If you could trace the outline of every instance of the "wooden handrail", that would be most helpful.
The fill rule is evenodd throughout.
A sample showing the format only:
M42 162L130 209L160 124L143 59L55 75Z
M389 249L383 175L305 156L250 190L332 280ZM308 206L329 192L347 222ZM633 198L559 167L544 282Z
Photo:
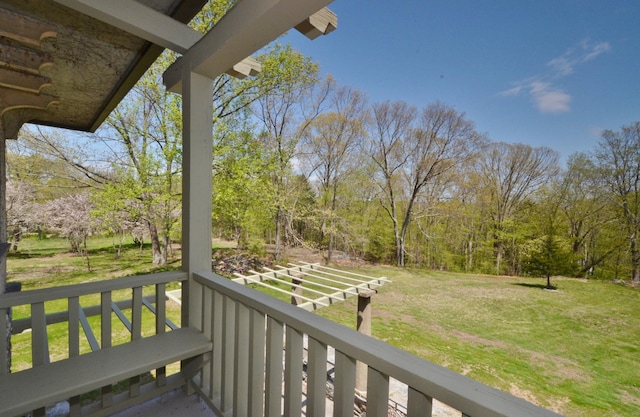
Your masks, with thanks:
M339 406L346 410L353 406L352 396L355 361L361 361L369 366L369 389L378 396L376 403L380 406L388 396L388 378L394 378L409 386L409 410L420 410L421 404L428 404L432 397L459 410L465 415L476 417L514 416L523 417L558 417L556 413L537 406L519 398L476 381L438 365L422 359L380 341L364 335L331 321L219 276L213 273L194 275L196 282L213 291L213 296L204 299L213 300L213 306L205 309L214 313L212 331L216 333L215 324L220 322L225 328L225 336L229 337L229 321L233 322L237 320L228 304L242 305L253 311L259 312L263 317L261 326L267 323L267 347L267 370L266 381L280 380L281 376L269 374L269 355L275 355L271 362L275 368L274 373L282 372L278 367L278 346L282 347L281 326L286 326L288 336L294 335L292 352L286 352L290 347L289 337L285 339L285 369L298 366L286 361L299 358L299 334L307 334L315 350L324 347L326 359L326 346L332 346L336 351L335 407ZM216 321L216 299L219 304L222 297L225 313L223 321ZM228 346L222 351L222 361L231 360L230 367L237 360L234 356L223 359ZM285 373L285 403L291 394L286 389L288 377ZM319 376L316 369L313 378L316 390ZM236 332L251 331L244 327L234 326ZM277 332L271 335L269 328L278 323ZM216 358L216 340L214 337L214 358ZM267 391L265 400L269 408L269 395ZM215 408L215 400L209 399ZM228 405L220 411L229 410Z
M179 271L158 273L86 283L27 291L0 294L0 309L42 302L59 299L65 299L74 296L81 296L137 287L179 281L185 281L187 278L187 273Z

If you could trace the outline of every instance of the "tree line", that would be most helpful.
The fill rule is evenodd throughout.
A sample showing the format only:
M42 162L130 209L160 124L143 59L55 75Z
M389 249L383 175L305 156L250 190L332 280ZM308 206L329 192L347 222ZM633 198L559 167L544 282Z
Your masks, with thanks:
M496 274L550 276L559 275L640 281L640 122L604 132L592 152L572 154L563 168L556 150L519 143L495 142L477 131L472 120L449 104L435 101L420 108L401 101L368 102L365 92L337 84L330 76L321 77L318 65L290 47L276 44L257 55L263 69L258 76L240 80L224 74L214 81L212 214L215 236L235 240L240 248L264 254L266 245L274 245L276 257L286 256L287 247L304 246L322 251L328 262L343 252L369 261L456 271ZM70 239L73 250L80 250L90 233L110 233L120 245L128 239L151 243L155 264L165 264L173 241L180 239L181 126L180 97L165 91L159 78L172 57L165 55L146 74L95 135L78 135L29 127L9 146L7 199L10 235L16 251L23 232L55 232ZM212 1L207 17L195 21L201 30L221 14Z

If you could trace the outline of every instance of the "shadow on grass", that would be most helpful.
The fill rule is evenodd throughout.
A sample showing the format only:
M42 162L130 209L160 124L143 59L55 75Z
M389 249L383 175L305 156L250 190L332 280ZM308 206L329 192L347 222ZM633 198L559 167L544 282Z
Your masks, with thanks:
M545 284L539 284L521 283L513 283L512 285L522 286L523 287L530 288L534 288L551 290L555 290L558 288L555 286L547 287L547 285Z
M6 256L10 259L28 259L36 257L45 257L48 255L35 255L35 256L29 253L25 252L9 252Z

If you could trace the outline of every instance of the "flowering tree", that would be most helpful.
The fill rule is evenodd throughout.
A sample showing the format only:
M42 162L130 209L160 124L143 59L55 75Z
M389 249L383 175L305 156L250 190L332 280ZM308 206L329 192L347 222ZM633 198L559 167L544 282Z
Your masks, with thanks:
M87 193L80 193L56 199L46 203L44 211L46 224L49 229L58 233L69 240L72 252L80 252L83 246L86 248L86 239L91 234L93 227L92 220L90 214L93 206Z

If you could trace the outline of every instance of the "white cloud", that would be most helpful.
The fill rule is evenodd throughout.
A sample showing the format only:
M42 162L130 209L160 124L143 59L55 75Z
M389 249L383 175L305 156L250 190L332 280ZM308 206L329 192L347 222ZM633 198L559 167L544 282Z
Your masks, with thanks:
M570 111L570 106L571 96L563 91L552 86L551 84L543 82L533 82L530 86L530 91L531 97L537 108L543 113L549 113L556 114Z
M584 40L576 47L570 48L561 55L551 60L546 65L551 68L552 72L551 76L554 78L568 75L574 72L574 68L578 65L592 60L603 53L607 52L611 49L609 43L605 42L601 42L593 43L588 40Z
M521 94L528 95L537 109L543 113L551 113L556 114L570 111L571 95L557 85L561 79L573 73L576 67L594 59L611 49L610 44L606 42L595 42L585 39L576 46L568 49L561 55L547 62L548 72L531 77L514 83L514 87L500 92L500 96L517 96Z

